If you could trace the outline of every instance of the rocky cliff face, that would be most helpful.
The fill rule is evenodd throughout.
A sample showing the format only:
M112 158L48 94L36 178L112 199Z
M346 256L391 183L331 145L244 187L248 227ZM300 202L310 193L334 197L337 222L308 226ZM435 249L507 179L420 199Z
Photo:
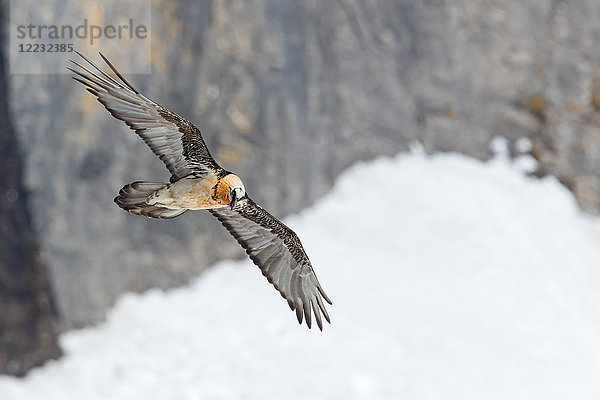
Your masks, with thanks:
M540 161L540 174L553 173L573 190L583 208L591 213L600 211L600 2L593 0L569 2L547 0L517 1L509 0L407 1L397 0L281 1L277 0L199 1L153 1L152 6L152 75L131 76L130 81L152 99L197 123L212 153L225 168L240 173L252 198L280 217L302 209L327 192L338 173L355 161L404 151L414 141L420 141L428 151L460 151L482 159L488 158L491 137L531 138L532 152ZM65 329L99 321L118 294L128 290L175 286L183 283L219 258L243 255L237 245L208 213L196 212L171 221L156 221L128 215L111 202L121 185L140 179L169 179L165 169L138 138L121 123L113 119L82 87L65 75L28 76L12 75L12 114L17 125L26 168L25 183L30 192L32 216L44 256L50 266L57 303ZM385 203L385 188L371 188L357 181L357 194L372 190L376 199ZM63 0L39 3L49 15L58 13ZM125 58L113 60L117 66L131 61Z
M57 319L57 311L54 305L50 286L48 269L40 255L39 241L33 228L28 194L23 185L23 163L22 154L9 110L5 51L2 47L0 51L0 172L0 241L0 374L24 375L29 369L61 354L57 339L58 328ZM4 9L0 8L0 20L4 15Z

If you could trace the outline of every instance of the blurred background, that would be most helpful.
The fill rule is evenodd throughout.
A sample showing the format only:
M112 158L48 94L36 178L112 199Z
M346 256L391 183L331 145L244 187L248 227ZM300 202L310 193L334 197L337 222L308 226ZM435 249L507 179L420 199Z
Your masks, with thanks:
M490 141L497 136L506 138L513 152L518 138L530 138L530 154L539 162L535 176L553 175L573 193L581 210L592 215L600 213L600 2L594 0L567 1L547 0L327 0L199 0L151 1L151 74L126 75L128 80L145 95L198 124L214 157L228 170L236 171L243 179L250 195L273 214L281 217L303 210L328 193L339 174L357 161L398 154L417 141L427 153L459 152L484 161L491 156ZM9 72L8 14L29 11L5 0L0 3L3 40L0 50L0 359L0 373L21 376L33 367L62 354L57 338L60 333L100 323L121 293L181 286L219 260L245 256L218 222L204 213L189 213L170 222L131 217L113 204L113 197L124 184L136 180L168 180L168 173L140 139L112 117L67 74L23 75ZM99 1L40 1L39 10L50 22L70 7L94 7L96 22L112 17ZM111 44L101 49L118 68L132 63L139 54L120 51ZM78 50L99 62L96 51Z

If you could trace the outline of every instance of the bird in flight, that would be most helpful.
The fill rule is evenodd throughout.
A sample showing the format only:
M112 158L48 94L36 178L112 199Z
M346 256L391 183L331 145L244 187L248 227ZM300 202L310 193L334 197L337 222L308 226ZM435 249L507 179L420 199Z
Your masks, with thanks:
M310 329L313 313L319 329L323 329L322 314L329 323L330 319L323 301L332 304L318 281L308 257L297 235L288 227L257 204L247 194L243 183L238 176L224 169L212 158L197 126L173 112L159 105L136 90L100 52L100 56L115 75L109 74L78 52L87 65L71 60L73 67L66 67L76 75L72 77L84 85L114 117L125 122L151 149L164 163L171 174L170 183L138 181L125 185L114 200L117 205L132 214L164 219L174 218L190 210L207 210L218 219L243 248L262 273L287 301L291 309L295 311L299 324L304 320Z

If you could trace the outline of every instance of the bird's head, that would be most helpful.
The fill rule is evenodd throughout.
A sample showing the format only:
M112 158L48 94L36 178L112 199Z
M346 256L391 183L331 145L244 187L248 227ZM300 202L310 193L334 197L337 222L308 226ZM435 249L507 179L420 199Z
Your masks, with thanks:
M246 194L244 185L240 178L234 174L229 174L223 178L222 182L225 186L227 190L226 194L227 198L227 202L230 206L232 210L238 201L243 198Z

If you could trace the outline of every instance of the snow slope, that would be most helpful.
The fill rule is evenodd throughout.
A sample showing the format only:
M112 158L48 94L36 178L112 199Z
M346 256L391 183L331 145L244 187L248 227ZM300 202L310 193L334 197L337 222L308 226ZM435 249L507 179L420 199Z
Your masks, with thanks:
M454 153L427 157L420 151L354 166L341 177L330 194L311 209L285 220L303 240L320 280L334 304L329 308L333 325L326 325L323 333L298 325L287 305L249 260L222 262L187 287L165 292L154 290L141 295L124 295L103 325L65 334L61 340L67 356L30 373L25 379L0 377L0 399L88 400L95 399L462 399L600 399L600 219L580 214L570 193L553 178L538 180L525 177L520 166L501 156L486 164Z

